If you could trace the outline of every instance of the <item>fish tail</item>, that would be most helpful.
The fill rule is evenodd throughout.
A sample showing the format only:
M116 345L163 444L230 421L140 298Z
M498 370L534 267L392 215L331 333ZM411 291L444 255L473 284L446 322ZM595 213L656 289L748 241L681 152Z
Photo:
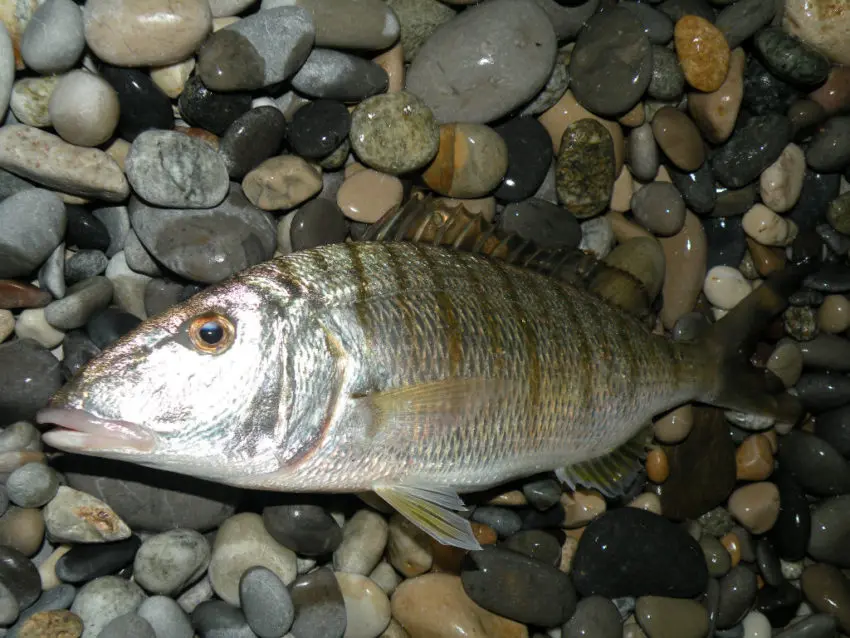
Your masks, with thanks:
M697 400L714 406L745 413L774 418L779 421L794 423L800 418L803 410L799 400L786 392L778 378L766 371L753 366L748 359L759 337L768 324L787 307L789 296L798 290L804 279L818 267L814 260L807 260L767 276L762 284L707 330L695 345L698 357L704 364L707 356L710 363L704 368L707 373Z

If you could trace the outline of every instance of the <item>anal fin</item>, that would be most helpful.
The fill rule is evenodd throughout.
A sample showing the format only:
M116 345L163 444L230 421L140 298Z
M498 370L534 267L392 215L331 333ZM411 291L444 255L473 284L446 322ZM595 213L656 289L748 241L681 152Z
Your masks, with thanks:
M606 496L612 497L622 495L642 465L642 461L652 437L651 428L646 427L626 443L605 455L555 470L556 476L573 490L580 486L596 489Z
M418 527L441 543L469 550L480 550L481 548L473 533L469 521L458 515L456 511L466 511L464 504L455 492L448 488L403 485L379 484L373 487L374 491L401 514Z

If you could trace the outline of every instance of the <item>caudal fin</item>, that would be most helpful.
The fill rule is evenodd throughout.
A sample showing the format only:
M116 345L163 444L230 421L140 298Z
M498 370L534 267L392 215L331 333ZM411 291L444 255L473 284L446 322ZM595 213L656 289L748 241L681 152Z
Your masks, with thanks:
M717 367L711 386L698 400L715 406L750 414L769 417L785 422L796 422L802 412L802 406L795 397L787 393L775 377L768 376L767 371L757 369L749 363L749 356L765 327L788 306L788 299L800 286L805 278L817 268L815 260L807 260L769 275L761 285L712 326L700 340L698 346L703 355L707 352Z

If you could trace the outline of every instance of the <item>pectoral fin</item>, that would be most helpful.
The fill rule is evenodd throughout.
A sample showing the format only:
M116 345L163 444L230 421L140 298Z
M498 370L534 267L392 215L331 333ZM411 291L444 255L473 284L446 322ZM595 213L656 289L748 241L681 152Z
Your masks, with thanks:
M580 485L599 490L602 494L612 497L622 495L640 468L652 435L651 429L647 427L622 446L605 455L556 470L556 476L574 490Z
M455 492L447 488L403 485L377 485L372 489L383 499L414 524L441 543L469 550L480 550L481 546L475 538L469 521L454 512L465 511L466 507Z

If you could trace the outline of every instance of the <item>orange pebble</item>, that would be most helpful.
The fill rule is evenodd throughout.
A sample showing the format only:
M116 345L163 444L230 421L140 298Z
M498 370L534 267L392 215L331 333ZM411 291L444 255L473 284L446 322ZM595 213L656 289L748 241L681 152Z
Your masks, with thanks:
M699 91L710 92L718 90L726 78L728 72L731 52L722 32L710 22L704 18L693 15L685 15L675 24L674 37L676 52L685 77L689 84Z
M445 545L430 537L433 560L431 571L459 574L461 569L461 564L467 552L457 547ZM470 521L474 536L482 546L496 543L498 539L496 532L486 524Z
M774 470L774 459L771 444L767 437L762 434L753 434L745 439L738 448L736 454L736 472L738 480L757 481L764 481Z
M657 484L663 483L669 476L670 470L668 460L664 451L659 448L650 451L646 459L646 469L649 480Z
M565 530L566 534L571 537L577 540L580 540L587 526L578 528Z
M741 558L740 541L735 533L730 532L719 539L721 544L725 547L731 558L731 566L734 567L740 562Z

